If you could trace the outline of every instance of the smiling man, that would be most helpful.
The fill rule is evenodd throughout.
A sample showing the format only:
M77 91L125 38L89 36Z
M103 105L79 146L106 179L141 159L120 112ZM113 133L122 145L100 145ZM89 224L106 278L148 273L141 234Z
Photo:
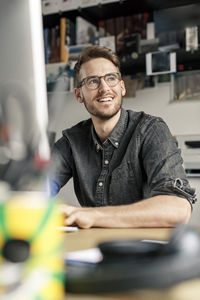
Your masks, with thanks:
M191 212L191 205L196 201L194 189L189 186L183 167L179 149L166 124L161 118L152 116L142 112L127 111L122 108L123 97L126 93L125 84L121 77L119 59L110 49L99 46L89 46L82 51L74 69L75 88L74 93L78 102L84 104L91 118L63 131L63 136L55 144L53 150L54 173L51 177L51 189L52 195L57 194L62 186L66 184L71 177L73 177L75 192L81 207L75 207L66 205L62 206L66 225L77 225L82 228L99 227L172 227L181 222L185 223L189 220Z

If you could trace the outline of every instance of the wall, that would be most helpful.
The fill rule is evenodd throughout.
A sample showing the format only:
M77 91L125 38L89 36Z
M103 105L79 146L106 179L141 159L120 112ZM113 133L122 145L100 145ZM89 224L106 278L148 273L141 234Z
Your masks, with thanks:
M170 83L159 83L156 87L143 89L136 92L136 98L125 98L123 106L128 109L139 111L143 110L148 113L162 117L168 125L173 135L190 134L200 134L200 101L191 100L180 103L170 103ZM87 119L89 116L85 109L84 105L79 104L74 98L73 94L56 94L54 95L50 94L50 129L57 131L57 138L61 136L62 129L69 127L83 119ZM70 181L61 191L59 195L64 202L78 205L76 198L74 194L72 181ZM193 225L200 223L200 205L196 204L194 210L192 222ZM200 200L200 179L191 179L191 185L197 188L197 192ZM56 118L53 117L56 110ZM54 112L52 115L52 109Z
M170 83L159 83L156 87L140 90L136 92L136 97L124 99L124 107L132 109L138 111L143 110L148 113L155 115L160 116L165 120L169 127L173 135L184 134L200 134L200 101L194 100L178 102L170 102Z

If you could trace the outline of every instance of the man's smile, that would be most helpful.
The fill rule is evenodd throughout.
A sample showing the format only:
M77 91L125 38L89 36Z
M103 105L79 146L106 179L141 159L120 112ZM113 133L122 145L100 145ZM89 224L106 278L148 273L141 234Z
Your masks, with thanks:
M109 102L113 100L113 97L109 97L111 96L107 97L109 96L105 97L103 97L96 100L99 102Z

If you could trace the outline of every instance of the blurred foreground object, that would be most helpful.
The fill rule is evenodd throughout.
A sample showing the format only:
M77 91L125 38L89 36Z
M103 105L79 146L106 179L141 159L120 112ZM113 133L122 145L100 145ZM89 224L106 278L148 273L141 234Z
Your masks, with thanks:
M0 1L0 36L1 44L0 59L1 63L0 80L0 180L8 182L13 190L41 190L44 179L39 175L43 175L50 158L50 151L47 134L47 128L48 118L46 88L42 23L41 2L40 0L33 1L29 0L17 0L13 1Z
M63 225L63 219L57 211L55 199L48 199L46 184L47 171L50 159L50 150L47 132L48 118L45 73L41 6L41 0L19 0L11 1L1 0L0 5L0 38L1 42L0 57L1 64L0 79L0 300L62 300L64 295L63 280L63 235L56 228Z
M119 240L98 244L103 256L102 261L94 266L83 266L74 268L74 270L68 271L66 277L66 288L67 292L76 293L94 294L103 293L129 293L132 291L154 289L156 290L169 288L179 283L200 277L200 234L197 232L183 225L179 225L173 231L168 243L164 244L153 241L125 240Z
M57 209L54 201L48 201L44 197L43 193L37 192L15 192L13 194L8 192L6 201L0 200L0 300L34 300L38 299L51 300L60 300L64 298L63 271L63 234L56 229L63 224L63 218Z

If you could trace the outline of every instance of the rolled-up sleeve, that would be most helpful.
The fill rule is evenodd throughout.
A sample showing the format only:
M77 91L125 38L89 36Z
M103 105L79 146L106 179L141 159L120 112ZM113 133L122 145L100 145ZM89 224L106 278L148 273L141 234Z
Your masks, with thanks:
M164 121L160 118L155 118L149 125L149 126L145 128L145 132L143 132L143 141L142 148L143 164L145 172L147 174L147 183L149 191L149 196L154 196L163 194L180 196L188 199L191 204L195 203L197 199L196 198L195 190L190 185L186 176L183 166L183 160L181 156L181 152L177 145L177 141L172 135L168 127Z

